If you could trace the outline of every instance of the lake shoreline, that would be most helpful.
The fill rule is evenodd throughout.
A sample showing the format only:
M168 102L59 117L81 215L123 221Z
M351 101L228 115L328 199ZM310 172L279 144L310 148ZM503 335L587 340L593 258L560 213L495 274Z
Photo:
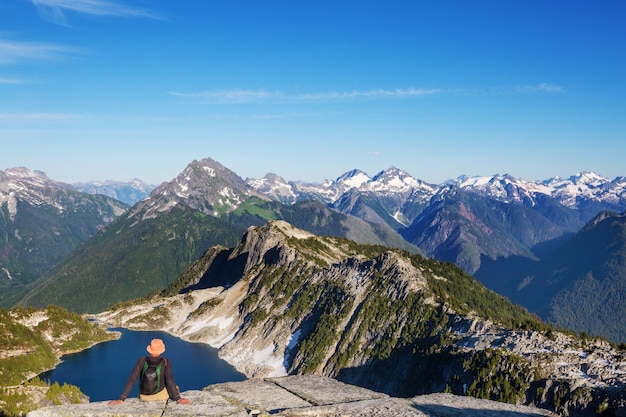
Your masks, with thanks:
M201 389L214 383L246 380L247 376L238 371L230 364L218 356L217 349L205 343L187 341L164 330L139 330L116 327L111 328L110 332L119 332L120 337L105 344L99 343L88 349L72 354L64 355L63 360L53 369L39 375L51 383L57 382L61 384L65 383L76 386L93 401L108 400L118 398L137 360L148 355L146 348L152 338L161 338L165 342L166 350L163 356L170 360L176 383L182 390ZM137 385L129 396L136 395ZM102 380L110 381L106 384L101 384ZM97 379L92 376L101 373Z

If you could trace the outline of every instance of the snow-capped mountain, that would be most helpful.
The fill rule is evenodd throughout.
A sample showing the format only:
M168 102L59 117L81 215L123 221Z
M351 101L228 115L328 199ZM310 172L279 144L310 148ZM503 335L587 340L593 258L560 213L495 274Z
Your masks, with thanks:
M416 179L404 171L392 167L371 177L361 170L355 169L342 174L334 180L326 180L321 183L311 183L288 181L274 174L269 174L260 180L254 179L246 179L247 184L276 201L288 204L293 204L300 201L309 200L320 201L345 214L354 214L355 207L362 195L385 200L385 211L389 211L388 215L400 224L408 225L414 216L413 206L423 207L436 191L437 186ZM382 219L373 219L379 215L356 216L380 223Z
M334 180L326 180L321 183L310 183L298 181L287 181L278 175L270 173L265 176L261 179L246 179L246 183L260 192L277 201L287 204L292 204L299 201L310 200L320 201L327 204L333 203L346 192L354 188L358 188L364 183L372 180L365 172L356 169L345 173Z
M575 209L591 201L604 205L608 210L622 211L626 209L626 177L618 177L613 180L592 172L581 172L566 179L556 177L541 181L532 181L513 177L507 174L497 174L490 176L462 176L438 185L426 183L395 167L391 167L371 177L362 171L357 169L345 173L334 180L327 180L320 183L305 183L286 181L281 177L269 174L261 180L247 179L249 185L271 198L284 203L292 203L306 199L314 199L330 204L336 203L348 192L353 191L373 193L379 196L407 198L413 203L425 204L434 196L448 189L451 185L467 191L500 201L523 203L531 206L536 204L538 198L545 196L551 197L564 206Z
M18 204L18 200L27 201L36 206L49 205L56 208L57 210L62 211L64 207L54 197L56 192L70 190L70 185L54 181L48 178L44 172L40 171L33 171L23 167L9 168L5 171L0 171L0 205L7 204L9 214L12 218L17 214Z
M247 183L261 193L271 197L273 199L282 203L292 203L296 201L298 197L294 190L293 186L278 175L272 173L268 173L262 179L248 179Z
M293 203L307 199L319 200L336 210L376 224L386 224L396 230L409 242L419 247L429 256L461 265L468 272L474 274L480 269L484 259L505 259L514 256L535 260L554 249L562 239L575 233L600 212L607 211L621 212L626 210L626 177L621 177L611 180L591 172L582 172L566 179L554 178L543 181L531 181L498 174L490 176L462 176L439 185L427 184L394 166L371 177L359 170L348 171L333 181L325 181L320 184L303 184L285 181L273 182L278 177L266 177L262 183L247 179L248 184L278 201L276 190L281 190L281 201Z
M44 172L37 170L30 170L24 167L15 167L0 172L0 206L6 205L9 214L13 219L16 215L19 207L19 202L27 203L35 207L53 207L60 215L77 204L81 204L80 200L88 198L89 194L77 192L72 185L52 180ZM110 217L103 217L103 221L110 221L124 212L127 208L123 204L115 203L108 199L110 203Z
M566 179L556 177L542 181L530 181L515 178L509 175L503 175L467 177L463 176L456 179L455 183L461 188L471 192L476 192L486 196L508 202L528 202L534 205L537 195L548 195L566 207L577 208L582 204L591 200L611 206L616 210L623 210L626 197L626 177L618 177L613 180L604 177L592 172L581 172Z
M545 184L549 186L552 190L551 195L555 198L562 204L568 206L576 206L582 201L588 201L592 200L615 206L615 211L621 211L626 197L626 177L621 176L611 180L592 172L582 172L565 180L556 177L546 181Z
M93 181L74 183L71 185L79 191L91 194L103 194L123 202L131 206L149 195L157 185L149 184L137 178L130 181L124 182L110 180L104 181Z
M361 170L355 169L342 174L334 180L326 180L321 183L313 183L286 181L281 177L274 174L268 174L261 179L247 179L246 182L253 188L277 201L289 203L310 199L321 201L330 204L335 202L347 192L354 190L378 193L382 195L399 195L412 196L421 195L423 200L427 201L434 192L435 186L416 179L407 173L394 167L392 167L371 177Z

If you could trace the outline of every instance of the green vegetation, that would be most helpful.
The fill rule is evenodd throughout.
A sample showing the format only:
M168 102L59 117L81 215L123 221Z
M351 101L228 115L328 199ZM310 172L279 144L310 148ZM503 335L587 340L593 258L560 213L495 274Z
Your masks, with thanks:
M159 305L154 307L148 312L144 314L138 315L134 317L128 321L128 325L138 325L142 326L145 325L149 328L157 328L165 324L170 316L170 312L169 308L163 305Z
M529 378L535 374L521 357L509 353L503 349L494 349L488 348L482 351L474 352L470 359L464 361L463 365L466 372L473 376L473 380L467 389L467 394L473 397L511 403L515 403L519 400L524 398L530 386Z
M74 404L85 402L87 398L78 387L65 383L61 385L56 382L51 385L47 382L42 381L39 376L16 387L0 387L0 416L5 417L20 417L31 411L43 406L51 405Z
M537 317L529 312L524 308L493 292L485 287L475 279L453 264L427 259L419 255L407 254L414 266L422 270L428 281L429 286L434 292L440 301L444 302L459 314L465 315L473 313L484 319L492 320L514 330L531 330L546 331L550 328Z
M261 219L265 221L269 221L277 219L275 211L272 208L272 204L255 197L253 197L248 199L236 209L232 212L231 217L238 217L238 222L241 222L242 218L250 218ZM252 222L249 224L264 224L257 221Z
M39 373L56 365L57 359L53 347L44 338L42 334L16 321L7 310L0 309L0 333L0 351L2 355L0 359L0 380L3 385L13 385L18 384Z
M23 416L27 413L38 408L38 404L34 401L33 396L23 390L19 390L0 386L0 416L5 417L18 417Z
M93 325L79 315L68 311L56 306L50 306L44 310L17 308L12 310L0 309L0 380L3 386L19 384L37 374L54 367L62 354L78 351L89 347L95 343L112 339L114 336L104 330Z
M50 199L66 208L61 211L51 205L32 205L19 200L16 216L9 216L7 203L0 204L0 253L2 253L2 266L11 273L11 280L0 280L0 307L8 308L13 307L25 293L31 284L39 282L39 278L85 240L98 233L107 220L117 217L116 209L126 209L127 205L102 195L90 195L68 190L58 190L50 194Z
M73 404L77 404L82 402L84 395L77 386L63 383L65 384L60 385L57 381L51 385L46 393L45 398L49 400L56 405L60 405L68 402Z
M224 301L220 298L212 298L202 303L193 311L189 314L189 319L193 319L201 316L215 307L219 305Z
M322 363L330 346L337 342L339 336L337 330L341 321L345 319L352 307L352 301L347 290L338 285L327 281L316 285L307 285L302 293L297 294L297 301L292 308L286 313L291 316L298 315L302 308L313 302L312 308L308 308L311 327L307 334L303 335L298 342L298 353L302 360L301 368L304 373L314 373Z
M143 297L155 291L162 291L177 276L211 247L218 244L235 245L245 230L216 218L188 208L178 207L156 218L150 218L139 221L127 213L108 226L105 231L86 241L49 274L44 285L39 286L28 294L22 304L40 307L55 303L76 312L98 312L110 307L121 301Z
M626 329L624 317L620 312L626 311L626 299L623 295L626 290L626 217L620 214L607 212L599 215L563 246L549 257L540 262L535 271L533 280L518 296L521 303L537 311L544 310L543 317L546 321L559 324L576 332L591 335L600 335L616 343L626 342Z
M45 309L39 310L32 308L17 307L11 310L0 309L0 415L9 416L19 416L37 407L39 403L33 396L38 387L45 390L44 399L53 404L80 402L84 396L78 388L70 385L46 384L37 377L29 381L30 378L54 367L62 355L88 348L96 343L113 339L115 336L89 322L81 316L57 306L50 306Z

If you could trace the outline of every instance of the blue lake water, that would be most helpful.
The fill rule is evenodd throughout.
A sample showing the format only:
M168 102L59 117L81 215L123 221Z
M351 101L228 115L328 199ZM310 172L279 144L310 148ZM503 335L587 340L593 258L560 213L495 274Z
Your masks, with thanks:
M246 380L246 377L229 364L217 356L217 350L206 344L187 342L163 332L149 331L132 331L124 329L113 329L123 333L120 339L99 344L78 353L64 356L61 363L53 370L40 375L41 378L52 383L57 382L61 384L66 383L78 386L82 392L89 396L91 402L117 399L122 391L130 373L139 357L148 355L146 348L154 337L164 340L166 350L162 356L167 357L171 362L174 378L181 391L198 390L215 383ZM129 397L138 397L137 383Z

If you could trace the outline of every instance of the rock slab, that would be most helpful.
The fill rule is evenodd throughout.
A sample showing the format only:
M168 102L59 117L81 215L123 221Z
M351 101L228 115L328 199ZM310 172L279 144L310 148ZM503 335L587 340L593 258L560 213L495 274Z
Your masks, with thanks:
M170 401L144 402L137 399L129 399L119 406L110 406L105 402L47 407L30 412L26 417L121 417L239 417L250 416L311 417L507 417L529 417L556 416L548 411L533 407L521 406L446 394L435 394L419 396L407 399L390 397L384 394L346 384L330 378L306 375L264 379L253 379L212 385L202 390L185 391L182 396L192 401L191 405L183 405Z

